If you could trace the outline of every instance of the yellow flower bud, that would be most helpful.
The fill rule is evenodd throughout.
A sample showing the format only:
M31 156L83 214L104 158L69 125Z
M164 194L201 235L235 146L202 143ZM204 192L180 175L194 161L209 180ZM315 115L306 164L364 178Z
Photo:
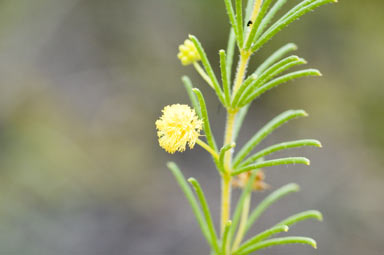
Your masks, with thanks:
M197 116L195 110L190 108L188 105L174 104L175 105L166 106L162 111L163 115L156 122L157 134L159 138L159 142L160 146L168 152L172 154L177 151L183 152L186 148L187 143L192 150L200 134L202 127L203 122Z
M195 46L191 40L188 39L184 41L184 44L180 45L179 48L179 52L177 56L181 61L182 64L184 65L188 65L201 60L200 55Z

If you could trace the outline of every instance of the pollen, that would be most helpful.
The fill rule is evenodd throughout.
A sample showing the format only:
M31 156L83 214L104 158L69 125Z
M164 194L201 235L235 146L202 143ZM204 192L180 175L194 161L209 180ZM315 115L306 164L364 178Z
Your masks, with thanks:
M200 55L195 46L191 40L188 39L184 41L184 44L181 44L179 47L179 52L177 56L180 60L183 65L185 66L193 63L197 61L201 60L201 59Z
M173 154L177 151L183 152L186 148L187 144L192 150L200 134L203 123L197 116L195 110L191 109L188 105L174 104L165 107L162 111L163 115L156 121L157 134L159 139L159 145L169 153Z

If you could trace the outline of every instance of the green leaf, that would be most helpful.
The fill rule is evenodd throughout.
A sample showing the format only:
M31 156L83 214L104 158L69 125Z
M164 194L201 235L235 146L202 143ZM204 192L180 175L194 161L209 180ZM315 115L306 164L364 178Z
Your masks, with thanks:
M308 219L312 218L321 221L323 220L323 216L322 216L321 212L320 212L316 210L310 210L299 213L298 213L287 218L275 225L280 225L278 226L285 225L290 226L298 222Z
M226 249L228 242L228 236L229 238L228 234L231 228L232 223L233 222L229 220L226 224L224 229L221 245L221 254L225 254Z
M251 213L247 223L246 230L244 234L245 235L252 226L264 211L268 208L274 203L283 197L290 193L299 191L299 187L298 185L294 183L290 183L278 189L270 194L261 202L258 205ZM281 222L280 225L282 225Z
M228 106L229 106L230 102L231 94L230 96L231 90L230 85L228 79L227 69L226 62L226 55L224 50L220 50L219 52L220 56L220 61L221 75L224 92L225 101L225 105Z
M309 166L310 162L307 158L303 157L286 157L288 158L283 158L271 160L261 161L263 162L253 164L236 169L230 174L233 176L252 170L262 168L280 165L295 164L304 164Z
M250 19L250 17L252 13L254 4L254 0L248 0L247 3L245 14L244 23L245 27Z
M188 76L183 76L182 79L185 88L187 92L190 99L191 103L199 118L202 119L202 116L199 103L197 98L193 91L192 92L193 86L191 81Z
M219 163L218 167L220 172L223 174L225 174L224 162L225 154L227 151L235 147L235 143L230 143L232 144L228 144L222 147L219 154Z
M221 89L217 79L208 59L206 54L201 44L198 39L194 36L193 35L189 35L189 39L193 42L201 58L202 63L206 71L212 82L215 91L219 99L224 106L225 104L224 95L222 90Z
M242 1L244 0L236 0L236 22L238 34L238 43L241 47L242 49L244 39L243 22L242 5Z
M235 46L235 34L233 29L231 28L228 41L227 48L227 57L226 61L227 71L228 78L227 79L229 82L230 84L231 79L232 69L234 56Z
M196 88L193 88L192 90L196 95L199 101L202 117L203 123L203 127L206 137L208 143L211 148L217 152L217 148L215 140L213 135L211 129L205 102L204 98L200 90Z
M276 34L285 27L308 12L322 5L333 2L336 2L336 0L317 0L310 4L304 6L300 8L295 8L288 13L280 19L273 25L256 41L252 47L251 51L254 52L257 50L268 41Z
M232 5L232 1L230 0L224 0L227 12L231 26L234 31L237 41L239 41L239 33L237 27L237 23L235 17L234 10Z
M235 254L240 253L244 250L267 238L268 238L273 235L283 232L287 232L289 230L288 226L284 225L278 225L280 226L275 226L271 228L264 231L250 239L244 242L244 244L239 247L240 248L233 253Z
M253 25L252 23L252 27L247 40L246 42L245 49L247 51L249 50L252 44L255 40L256 39L255 36L262 19L267 11L270 4L271 4L271 0L264 0L258 14L254 23Z
M235 108L236 106L236 105L243 94L244 90L251 86L258 81L258 77L255 75L250 75L240 86L238 90L236 92L231 103L232 108Z
M218 254L219 250L219 246L217 240L217 236L212 219L212 218L209 207L204 194L199 183L198 182L195 178L189 178L188 180L192 185L194 188L196 192L202 208L205 219L207 223L208 229L210 234L210 238L212 241L213 248Z
M276 51L269 57L258 67L254 73L258 76L262 73L270 66L276 62L280 59L285 55L292 51L298 50L296 45L292 43L288 43Z
M232 226L231 230L229 234L229 240L232 240L234 236L236 230L240 221L241 213L242 213L243 205L246 199L250 194L252 190L252 186L255 178L260 169L253 171L251 176L248 181L237 203L235 211L233 217L232 222Z
M167 165L168 167L171 171L178 183L185 195L187 199L190 204L198 222L202 232L208 243L213 247L210 236L207 223L204 218L202 214L201 210L195 197L193 193L185 179L185 178L178 167L174 162L168 162Z
M239 102L239 101L243 101L256 89L261 86L266 82L283 72L287 70L292 67L303 64L307 64L305 60L296 56L291 56L284 59L273 65L264 72L255 80L249 85L245 87L240 87L232 103L233 107L237 107Z
M290 244L296 243L309 245L316 249L317 247L316 241L314 239L306 237L298 237L294 236L292 237L287 237L275 238L260 242L250 247L244 251L242 252L232 254L235 255L246 255L258 250L272 246Z
M262 150L251 156L240 164L240 166L244 166L257 160L265 156L275 152L291 148L295 148L299 147L308 146L322 147L321 143L319 141L312 139L302 139L304 140L300 140L285 142L270 146Z
M256 34L255 38L259 38L260 34L264 31L265 27L268 25L275 15L282 7L287 1L288 0L278 0L273 6L267 14L263 19L256 33Z
M308 116L306 112L302 110L289 110L280 114L270 121L253 136L243 147L236 155L233 162L233 167L237 167L241 162L253 149L256 146L266 137L276 129L288 121L295 118L299 117L303 117Z
M241 107L247 104L248 104L257 98L262 94L271 89L291 80L307 76L321 76L321 74L318 70L314 69L305 69L307 70L302 70L294 72L289 73L285 75L279 77L267 83L253 91L251 95L250 95L245 99L241 99L243 100L239 103L239 107Z

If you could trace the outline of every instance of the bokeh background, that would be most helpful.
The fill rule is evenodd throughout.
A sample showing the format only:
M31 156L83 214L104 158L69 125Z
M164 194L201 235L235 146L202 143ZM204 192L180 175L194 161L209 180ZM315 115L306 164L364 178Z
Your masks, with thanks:
M190 33L199 37L217 71L218 50L225 47L229 27L222 0L64 0L1 0L0 5L0 255L183 255L208 254L208 247L203 239L187 202L164 163L170 160L177 161L186 176L194 176L201 182L217 221L219 213L219 180L209 156L199 148L170 156L158 147L154 123L164 105L189 102L179 77L187 73L206 96L213 128L220 143L225 115L214 94L195 73L192 67L182 67L176 56L178 46ZM288 42L299 44L298 55L307 59L310 67L321 69L324 78L306 78L287 84L269 92L252 106L239 140L241 145L264 123L286 109L305 109L311 117L290 122L267 139L262 146L300 138L315 138L323 141L324 149L305 148L279 155L302 155L313 159L310 167L294 166L269 168L266 174L270 189L254 195L254 204L275 189L289 182L297 182L303 191L283 199L264 214L253 231L262 230L289 215L308 209L320 209L324 214L325 222L307 221L292 228L292 234L315 237L320 245L318 251L304 246L290 246L264 250L260 254L304 255L319 254L384 255L384 156L384 88L383 84L384 58L384 1L341 0L338 4L325 6L302 18L277 36L253 58L250 68L254 68L274 50ZM289 0L287 7L297 4L298 0Z

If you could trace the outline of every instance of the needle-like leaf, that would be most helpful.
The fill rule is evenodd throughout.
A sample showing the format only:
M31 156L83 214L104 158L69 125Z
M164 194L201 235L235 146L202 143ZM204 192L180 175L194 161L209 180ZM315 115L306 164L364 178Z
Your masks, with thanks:
M303 110L289 110L284 112L277 116L269 122L254 135L243 147L237 154L234 159L233 167L237 167L241 162L253 149L256 146L266 137L276 129L288 121L295 118L300 117L304 117L308 114Z
M321 147L321 143L319 141L312 139L302 139L304 140L299 140L287 142L285 142L270 146L258 152L251 156L240 164L240 166L244 166L256 161L262 157L269 155L277 151L285 150L290 148L294 148L306 146L310 146Z
M201 58L201 61L206 71L212 82L212 84L217 95L222 104L225 105L224 94L222 90L221 89L215 74L213 70L206 54L201 44L198 39L194 36L193 35L189 35L189 39L193 42Z
M242 252L232 254L235 255L246 255L258 250L272 246L280 245L297 243L302 244L306 244L311 246L316 249L317 247L316 241L314 239L306 237L298 237L292 236L294 237L285 237L269 239L255 244L244 251Z
M277 201L288 194L299 191L299 187L298 185L294 183L290 183L280 188L273 192L269 195L261 202L258 205L251 213L247 223L246 230L244 234L246 234L248 231L264 211Z
M209 207L202 189L200 185L196 179L194 178L190 178L187 180L191 183L195 190L201 205L206 223L207 223L209 234L210 232L210 237L213 248L218 254L219 251L219 246L217 240L217 236L212 219L212 218Z
M280 19L265 32L252 46L251 51L254 52L257 50L268 41L276 34L282 29L300 17L316 8L320 6L328 3L337 2L337 0L319 0L315 1L310 1L313 3L306 5L305 3L304 6L300 8L295 8L291 10L296 10L288 13Z
M239 253L261 241L273 235L283 232L287 232L289 229L290 228L286 225L278 225L280 226L275 226L271 228L266 230L244 242L244 244L239 247L239 249L234 252L234 254Z
M192 92L193 87L192 83L189 77L187 76L183 76L182 79L185 88L187 92L190 99L191 103L197 114L200 119L202 119L202 116L200 106L197 98L193 91Z
M198 99L200 107L203 123L203 127L206 137L208 143L211 148L217 152L217 148L215 140L213 135L211 129L205 102L204 98L200 90L196 88L193 88L192 90L196 95Z
M321 212L320 212L316 210L310 210L299 213L298 213L287 218L275 225L278 226L285 225L290 226L298 222L308 219L312 218L321 221L323 220L323 216L322 216Z
M192 208L200 227L202 232L208 243L212 246L213 246L210 236L207 223L204 218L200 208L196 199L190 187L186 181L185 178L178 167L174 162L168 162L167 165L169 169L170 169L176 180L180 186Z
M307 158L303 157L290 157L286 158L283 158L271 160L264 161L246 166L235 169L231 174L233 176L256 169L274 166L280 165L295 164L304 164L309 166L310 162Z
M269 90L289 81L295 79L302 77L311 76L321 76L321 74L318 70L314 69L305 69L307 70L302 70L290 73L287 74L279 77L267 83L256 89L245 99L244 98L240 100L239 107L240 107L244 106L250 103L264 93Z

